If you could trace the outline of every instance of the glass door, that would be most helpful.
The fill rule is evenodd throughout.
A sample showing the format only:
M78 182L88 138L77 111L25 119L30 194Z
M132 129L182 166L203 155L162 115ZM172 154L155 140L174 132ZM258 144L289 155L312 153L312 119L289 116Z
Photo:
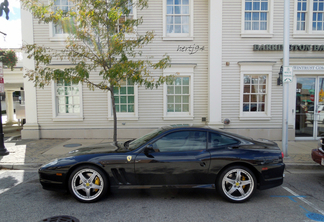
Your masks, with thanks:
M299 138L310 139L316 139L322 134L324 134L324 78L316 77L301 77L297 79L296 92L296 103L295 126L295 136Z

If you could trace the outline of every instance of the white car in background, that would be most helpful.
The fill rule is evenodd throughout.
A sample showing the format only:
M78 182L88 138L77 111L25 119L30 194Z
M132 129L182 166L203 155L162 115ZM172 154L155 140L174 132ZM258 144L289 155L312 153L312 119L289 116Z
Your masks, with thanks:
M318 109L317 111L318 117L315 118L315 120L317 120L322 123L324 123L324 105L318 105ZM306 114L306 118L308 122L309 120L312 124L314 121L314 106L310 106L307 111Z

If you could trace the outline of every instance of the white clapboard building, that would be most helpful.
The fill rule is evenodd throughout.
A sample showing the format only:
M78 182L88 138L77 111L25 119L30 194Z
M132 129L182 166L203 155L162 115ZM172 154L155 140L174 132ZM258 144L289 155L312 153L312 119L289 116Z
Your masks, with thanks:
M153 61L158 61L166 52L171 58L171 68L156 71L155 75L164 75L180 73L174 86L164 86L151 90L132 85L125 85L119 91L118 138L133 138L144 134L158 127L173 124L188 124L205 125L220 128L254 138L281 139L283 87L278 79L283 60L283 33L284 1L280 0L150 0L148 8L142 11L134 9L134 16L143 16L144 22L136 31L143 33L148 30L154 30L156 36L153 41L144 51L145 55L154 56ZM290 64L293 70L293 76L289 85L289 140L300 139L316 139L324 129L324 2L319 0L292 0L290 4ZM113 126L110 97L108 93L99 90L91 91L84 85L62 86L60 82L54 82L43 89L34 88L33 83L25 79L24 86L26 98L26 123L22 132L22 138L112 138ZM40 44L51 47L59 47L64 45L65 35L55 30L52 24L38 23L27 11L22 11L23 42ZM60 89L70 92L66 101L73 100L76 106L70 109L62 108L72 104L61 103ZM167 16L181 16L181 29L177 30L179 24L167 24ZM33 69L35 62L24 57L25 68ZM94 73L92 79L99 82L99 77ZM61 0L57 0L57 4L66 4ZM167 10L178 7L182 10Z

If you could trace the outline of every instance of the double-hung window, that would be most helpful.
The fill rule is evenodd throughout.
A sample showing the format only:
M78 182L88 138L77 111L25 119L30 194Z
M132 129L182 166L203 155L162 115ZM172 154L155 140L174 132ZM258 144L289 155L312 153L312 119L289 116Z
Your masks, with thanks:
M324 38L324 0L295 0L294 27L294 31L293 36L299 38L297 37L306 38L314 38L312 37L320 38Z
M177 77L173 83L167 85L167 112L170 113L176 113L180 112L187 113L189 112L189 100L190 96L189 87L189 83L190 77Z
M252 62L239 62L241 70L241 85L240 92L241 90L240 107L240 120L271 120L271 86L272 72L272 68L275 62L257 62L259 63Z
M164 29L164 40L193 40L193 0L164 0L164 16L163 20L164 24L163 31Z
M118 113L134 113L135 102L134 85L130 80L126 81L123 81L120 88L115 87L114 90L114 95L116 111Z
M72 80L68 81L59 78L56 82L53 82L53 121L73 121L77 120L79 121L83 119L82 102L82 84L78 82L73 82Z
M54 11L61 10L65 13L69 11L70 11L73 6L73 3L68 0L55 0L54 3L53 9ZM51 23L50 26L50 37L59 38L64 37L65 40L67 33L65 33L61 24L59 23L53 24L55 23Z
M241 37L271 37L273 33L273 27L272 29L273 19L273 0L244 0L242 8L242 32Z
M114 96L116 112L117 116L119 120L138 120L138 87L130 80L126 80L128 81L122 81L120 85L120 87L114 87ZM112 106L108 109L108 119L112 120L113 119L113 115ZM110 92L108 96L109 100L109 104L112 104L111 99Z
M265 112L266 107L267 89L267 75L255 75L244 74L244 78L243 97L243 106L242 108L243 112Z
M170 68L164 69L164 75L175 75L175 80L171 83L165 83L163 91L164 91L164 114L163 116L164 120L193 120L193 89L194 65L189 65L177 66L175 65ZM175 74L178 73L178 75Z
M118 21L118 24L116 28L116 32L119 32L122 28L123 24L128 20L137 19L137 13L136 8L133 7L133 0L128 0L128 7L129 11L130 11L128 15L122 14ZM131 30L126 34L129 35L134 34L133 31L135 30Z
M313 0L313 13L312 30L315 31L323 31L324 29L323 25L324 19L324 0Z

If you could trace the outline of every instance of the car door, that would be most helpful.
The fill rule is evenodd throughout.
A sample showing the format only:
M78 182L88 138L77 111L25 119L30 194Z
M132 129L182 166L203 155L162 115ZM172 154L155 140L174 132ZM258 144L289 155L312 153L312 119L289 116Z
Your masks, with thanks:
M225 166L235 161L240 160L243 156L241 155L245 155L245 151L240 150L239 148L241 144L239 140L228 135L225 135L221 133L215 132L210 132L208 138L208 149L211 155L210 171L209 169L209 171L211 175L215 175Z
M210 155L206 148L207 142L207 132L198 130L179 130L181 131L172 132L149 144L149 152L142 152L137 155L135 162L135 174L140 185L172 185L195 184L204 184L207 176L210 162Z

